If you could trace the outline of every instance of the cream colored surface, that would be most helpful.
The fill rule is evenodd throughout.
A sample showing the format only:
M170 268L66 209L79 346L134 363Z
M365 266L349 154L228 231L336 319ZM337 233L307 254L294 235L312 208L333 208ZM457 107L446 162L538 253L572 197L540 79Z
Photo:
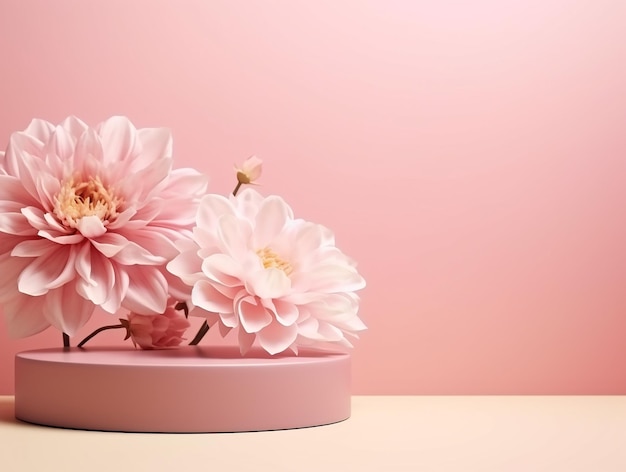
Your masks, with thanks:
M626 396L601 397L525 397L517 396L441 397L419 396L354 397L352 416L348 421L328 426L298 430L255 433L213 434L147 434L90 432L40 427L19 422L13 418L13 397L0 397L0 462L2 471L61 470L66 471L161 470L184 471L360 471L364 470L387 471L564 471L623 472L626 468Z

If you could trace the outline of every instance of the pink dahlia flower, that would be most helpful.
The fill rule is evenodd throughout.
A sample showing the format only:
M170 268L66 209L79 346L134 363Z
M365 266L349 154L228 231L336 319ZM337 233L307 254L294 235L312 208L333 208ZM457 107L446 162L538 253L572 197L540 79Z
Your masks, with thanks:
M198 201L206 186L205 178L194 170L186 169L172 170L172 139L167 129L136 129L128 119L114 116L93 129L75 117L70 117L57 126L42 120L34 120L26 130L12 134L6 153L0 155L0 297L10 334L16 337L29 336L52 326L72 336L87 321L97 305L112 314L122 307L140 314L165 312L168 295L176 295L176 280L164 270L166 263L178 253L173 241L190 236Z
M161 349L178 347L185 339L183 336L185 332L189 327L190 323L182 312L176 310L172 307L167 307L166 311L162 314L142 315L130 312L128 316L128 329L132 340L135 346L139 346L143 349Z
M323 226L293 218L292 209L278 196L264 198L253 189L246 189L236 197L227 198L217 195L207 195L201 200L192 241L183 241L179 246L181 253L168 264L168 269L192 287L192 302L196 308L195 315L201 309L210 326L218 324L222 336L234 328L238 331L239 346L243 355L257 339L261 347L272 355L290 349L296 352L298 346L329 342L351 346L345 335L355 336L366 327L357 315L359 300L354 291L365 287L365 281L358 273L353 262L336 248L332 233Z

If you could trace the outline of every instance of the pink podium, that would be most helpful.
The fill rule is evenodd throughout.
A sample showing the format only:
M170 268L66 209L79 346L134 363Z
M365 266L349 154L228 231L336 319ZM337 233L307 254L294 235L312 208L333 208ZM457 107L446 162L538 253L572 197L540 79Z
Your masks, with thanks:
M347 419L350 415L350 358L348 354L301 350L299 356L287 355L270 356L263 351L254 351L245 357L239 356L238 348L189 346L175 350L146 351L129 348L90 348L48 349L23 352L16 356L15 416L22 421L50 426L101 431L198 433L205 432L234 432L288 429L329 424Z

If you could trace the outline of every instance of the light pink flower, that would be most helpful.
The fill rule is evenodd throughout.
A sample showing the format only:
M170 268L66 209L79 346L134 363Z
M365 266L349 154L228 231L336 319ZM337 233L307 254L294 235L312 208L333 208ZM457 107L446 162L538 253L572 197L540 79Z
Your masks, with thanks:
M136 129L128 119L114 116L92 129L75 117L70 117L57 126L42 120L34 120L25 131L12 134L7 150L0 159L0 297L10 334L16 337L29 336L52 326L72 336L87 321L97 305L112 314L122 307L137 313L159 313L165 310L169 294L176 295L178 281L165 271L165 265L177 252L173 241L190 236L198 201L206 186L205 178L191 169L172 170L172 139L167 129Z
M245 353L257 339L263 349L272 354L291 349L296 353L299 346L330 342L350 346L346 335L354 336L366 327L357 315L359 300L354 291L364 287L365 283L351 260L336 248L332 233L323 226L293 218L292 209L278 196L264 198L253 189L246 189L237 196L228 199L218 195L208 195L203 198L199 208L193 242L184 241L178 246L182 253L168 264L168 269L192 287L192 304L203 311L210 325L218 324L222 336L235 327L241 351Z
M240 168L236 167L238 183L239 182L243 184L248 184L252 183L257 180L260 176L262 172L262 160L255 156L251 156L245 160Z
M130 312L128 316L128 329L132 340L136 347L138 345L143 349L156 349L173 348L179 346L185 339L183 336L190 324L183 312L175 310L173 307L167 307L166 311L162 314L142 315Z

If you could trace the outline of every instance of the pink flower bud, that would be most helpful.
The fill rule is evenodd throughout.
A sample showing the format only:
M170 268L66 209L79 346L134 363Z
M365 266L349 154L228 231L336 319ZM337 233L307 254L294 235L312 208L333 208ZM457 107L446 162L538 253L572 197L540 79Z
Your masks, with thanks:
M259 178L262 172L262 160L256 156L252 156L246 159L241 167L236 167L237 175L238 182L245 184L249 184L253 182Z
M143 315L130 312L128 318L130 336L135 346L139 345L143 349L158 349L173 348L178 346L186 339L182 337L190 324L183 312L175 310L173 307L168 307L163 314Z

